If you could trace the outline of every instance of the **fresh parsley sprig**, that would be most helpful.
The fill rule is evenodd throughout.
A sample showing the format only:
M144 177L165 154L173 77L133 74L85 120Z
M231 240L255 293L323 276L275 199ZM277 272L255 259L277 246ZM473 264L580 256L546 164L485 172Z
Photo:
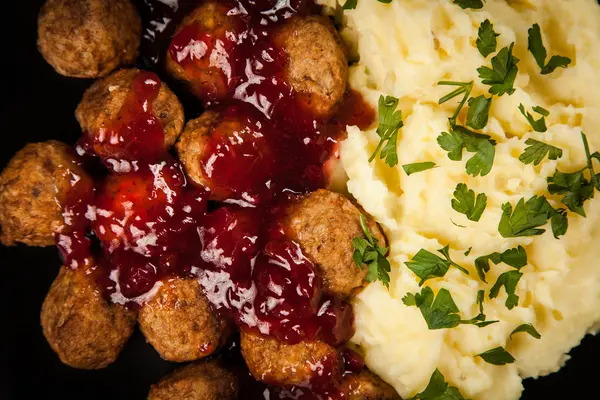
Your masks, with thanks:
M541 115L541 116L537 121L532 114L526 111L524 105L520 103L519 107L518 107L521 113L527 120L533 129L537 132L546 132L547 128L546 124L545 117L549 116L549 111L539 106L533 107L533 111Z
M479 175L484 176L488 174L491 170L495 156L495 142L490 136L473 132L464 127L457 125L451 128L450 132L444 132L436 139L441 148L448 152L448 158L454 161L458 161L462 160L463 148L468 152L475 153L466 163L466 170L468 174L475 177Z
M476 357L480 357L487 363L495 365L500 366L513 363L517 360L507 351L502 347L497 347L477 355Z
M560 67L565 68L569 66L571 62L570 58L562 56L553 55L546 65L547 52L542 39L540 26L536 22L528 31L528 49L532 54L536 62L541 69L541 74L544 75L554 72L556 68Z
M540 164L543 159L547 156L551 160L556 160L563 156L563 150L557 147L548 144L543 142L532 139L527 139L525 143L528 145L523 153L520 155L519 160L525 164L530 164L532 163L536 166Z
M501 96L505 94L511 95L515 92L514 84L518 71L517 65L520 60L513 55L514 42L508 47L502 48L491 60L491 68L484 66L477 69L480 78L483 84L490 86L489 93L495 95Z
M510 310L518 305L519 297L516 293L516 288L519 281L523 275L519 270L513 270L502 273L499 277L496 282L490 290L489 297L493 299L497 297L499 293L501 288L504 287L507 294L507 298L505 302L505 306Z
M554 209L544 196L533 196L529 200L521 199L513 210L513 206L509 203L502 204L503 213L500 221L498 230L501 235L506 238L542 235L546 230L539 228L547 223L550 218L552 228L555 238L565 234L568 226L566 214L563 209Z
M536 339L540 339L541 338L541 334L537 331L533 325L529 323L527 323L521 325L514 329L510 335L511 340L514 334L522 332L527 333Z
M497 265L501 263L504 263L518 270L527 265L528 261L526 251L522 246L517 246L519 247L507 250L502 253L495 252L487 255L478 257L475 261L475 268L479 277L483 282L487 283L485 275L490 271L490 261Z
M474 9L482 9L484 5L484 0L454 0L454 4L458 5L459 6L463 9L469 9L467 8Z
M427 280L445 276L451 265L453 266L465 274L470 274L467 270L452 260L449 253L449 247L448 245L437 251L445 257L443 258L424 249L419 250L415 255L412 260L405 263L410 270L420 278L419 286L422 286Z
M373 161L380 151L380 159L385 159L386 164L392 167L398 164L397 145L397 137L399 129L403 126L402 115L400 110L396 110L399 103L399 99L392 96L380 96L378 103L379 125L377 129L377 133L380 137L380 141L374 152L370 157L369 162Z
M409 176L415 173L421 172L427 170L432 169L436 167L436 164L433 162L422 162L420 163L405 164L402 167L407 175Z
M432 375L428 384L424 391L417 394L408 400L466 400L457 388L449 385L445 380L445 377L437 368Z
M468 99L468 103L469 107L468 110L466 124L470 127L477 130L483 129L487 125L489 117L489 112L492 101L492 97L488 98L483 95L477 97Z
M391 266L386 256L389 249L378 245L378 240L372 236L367 226L363 215L360 215L360 222L364 237L353 238L352 243L354 248L353 259L356 265L362 270L366 264L368 271L366 278L367 282L373 282L377 280L381 281L383 285L389 288Z
M454 192L454 199L451 200L451 205L454 210L465 215L470 220L475 222L479 221L487 205L487 196L483 193L478 194L475 198L475 192L467 187L467 185L463 183L459 183Z
M476 45L481 55L485 58L489 55L495 52L497 47L497 37L500 35L494 31L493 24L487 19L481 23L478 32L478 37L476 41Z
M451 128L456 125L456 121L460 112L468 100L470 95L473 88L473 82L440 81L437 85L444 86L455 86L458 88L439 99L438 104L443 104L452 99L461 95L463 96L452 117L449 119Z

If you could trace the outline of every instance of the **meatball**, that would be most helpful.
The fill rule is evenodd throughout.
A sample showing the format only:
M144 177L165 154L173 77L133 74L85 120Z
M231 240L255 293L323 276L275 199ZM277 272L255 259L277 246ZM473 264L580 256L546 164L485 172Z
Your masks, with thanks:
M93 278L84 269L74 270L62 266L57 278L53 283L43 303L41 314L41 322L44 335L51 347L58 355L62 362L72 367L82 369L96 369L103 368L114 362L133 331L136 319L136 313L122 306L107 302Z
M197 119L189 121L176 146L179 157L189 177L196 183L206 188L210 193L210 199L220 201L233 197L252 203L258 202L271 193L268 186L273 173L274 158L269 141L274 135L268 123L262 120L252 106L241 104L236 106L232 106L220 112L206 111Z
M234 51L237 40L237 35L246 27L238 15L228 15L230 7L225 4L214 1L210 1L203 4L190 13L182 22L178 28L171 42L166 59L166 69L173 77L186 83L191 91L206 103L221 100L227 96L232 85L232 77L236 76L235 66L230 62L235 58Z
M18 242L33 246L49 246L55 243L54 235L64 223L62 212L61 201L65 199L72 187L72 179L90 180L85 172L77 163L77 157L69 146L56 140L46 142L29 144L15 154L0 176L0 242L5 245L13 245Z
M325 190L318 190L294 203L288 210L284 223L291 238L299 243L303 251L317 266L323 278L324 286L330 292L343 298L350 296L363 285L367 272L366 268L360 269L353 261L353 250L352 239L364 236L360 223L361 210L348 199L342 195ZM386 241L377 224L369 217L365 215L365 220L370 232L380 245L384 246Z
M38 46L41 53L46 60L58 73L66 76L82 78L94 78L106 75L121 65L133 64L137 57L141 36L141 20L133 4L128 0L47 0L40 12L38 22Z
M178 369L160 381L157 385L153 385L148 396L148 400L233 400L238 398L239 384L235 375L230 371L222 366L218 359L209 361L197 362Z
M76 110L76 118L97 155L103 158L112 157L134 159L138 156L161 154L175 143L184 126L184 109L176 96L155 74L135 69L120 70L101 80L95 82L85 93ZM156 144L148 135L158 130L159 137ZM161 86L155 93L145 93L157 84ZM157 120L155 125L146 125L148 120L152 120L154 116ZM151 100L149 110L145 104L145 98ZM164 147L162 142L164 134Z
M189 278L178 278L170 281L165 281L154 298L143 305L140 310L138 320L142 331L147 339L165 360L180 362L197 360L212 354L227 342L231 329L229 323L212 313L207 300L201 292L200 285L196 280Z
M284 50L288 57L285 73L287 80L299 95L303 104L318 117L323 118L329 116L343 99L346 88L348 72L348 61L340 38L332 23L326 17L314 16L294 17L285 22L277 32L274 41L279 46Z
M401 400L401 398L393 387L382 380L376 375L365 369L363 369L359 374L351 374L344 377L341 384L340 391L345 394L347 400Z
M282 385L305 385L318 376L330 376L335 381L340 379L342 368L341 360L336 350L327 344L319 341L309 342L303 342L293 345L287 344L276 339L249 332L241 332L241 346L242 354L251 373L255 379L269 384Z

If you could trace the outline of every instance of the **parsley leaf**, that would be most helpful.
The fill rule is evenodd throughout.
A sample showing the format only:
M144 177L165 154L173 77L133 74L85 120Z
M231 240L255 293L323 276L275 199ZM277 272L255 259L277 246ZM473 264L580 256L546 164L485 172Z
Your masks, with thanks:
M543 234L546 230L538 228L548 223L546 222L553 216L555 211L550 205L544 196L534 196L526 202L523 198L519 201L514 209L510 203L506 203L502 205L503 212L498 230L501 235L506 238L514 237L535 236Z
M520 60L512 54L514 45L514 42L508 47L504 47L498 52L496 56L492 57L491 62L492 68L486 67L481 67L477 69L480 78L483 84L490 85L489 93L501 96L506 93L511 96L515 91L514 84L518 71L517 64Z
M519 297L515 293L516 287L519 281L523 274L517 270L512 270L503 273L499 276L496 282L490 290L489 298L496 298L498 295L501 288L504 287L506 292L508 296L505 302L505 306L510 310L515 307L518 303Z
M437 251L442 254L445 258L442 258L424 249L419 250L412 260L405 263L409 269L421 279L418 286L421 286L429 279L445 276L450 266L454 266L462 272L468 275L468 271L456 263L451 260L449 253L449 246L447 246Z
M481 357L487 363L500 366L508 364L514 363L515 361L514 357L502 347L497 347L487 351L476 356Z
M456 387L449 386L439 369L436 369L432 375L426 389L422 392L407 400L466 400Z
M558 67L566 68L571 62L570 58L562 56L552 56L548 63L546 65L545 61L547 57L547 52L543 43L540 26L536 22L528 31L528 49L532 54L541 70L541 74L544 75L552 73Z
M408 306L415 306L419 308L430 330L444 329L453 328L459 325L461 320L458 314L459 310L452 298L450 292L446 289L440 289L434 300L433 290L429 287L424 287L420 293L413 294L409 293L402 299L403 303Z
M397 147L397 137L399 129L403 126L402 116L401 111L396 110L400 99L390 96L380 96L378 104L379 120L379 125L377 129L377 133L381 139L376 149L370 158L369 162L373 161L381 149L380 158L385 160L386 164L392 167L398 164Z
M463 183L459 183L454 192L454 198L451 202L452 208L458 212L466 215L468 219L475 222L479 221L487 205L487 196L483 193L478 194L476 199L474 190L468 189L467 185Z
M467 161L466 166L467 173L475 177L479 175L484 176L488 174L491 170L495 156L495 141L491 140L490 136L473 132L464 127L458 125L451 128L450 133L444 132L437 138L438 145L448 152L448 156L451 160L456 161L462 160L462 151L464 147L469 152L476 154Z
M543 116L536 121L533 115L526 111L524 106L521 103L518 108L523 116L525 117L533 129L537 132L546 132L547 128L545 120L545 117L549 115L549 112L541 107L534 107L533 110Z
M483 95L477 97L468 99L468 104L469 106L467 116L466 125L474 129L483 129L487 125L489 116L489 112L492 102L492 98L487 98Z
M540 339L541 337L540 333L538 332L532 324L522 324L514 330L512 332L510 335L510 339L515 334L520 332L524 332L537 339Z
M463 9L468 9L466 8L475 9L479 9L483 8L484 4L484 0L454 0L454 4L458 5Z
M477 47L481 55L485 58L490 54L496 51L498 34L494 31L493 24L487 19L481 23L478 32L478 38L476 42Z
M440 81L437 85L444 86L456 86L458 88L439 99L438 104L442 104L458 96L463 95L463 97L453 115L450 119L450 126L452 127L456 125L456 120L460 112L467 101L469 97L473 87L473 82L464 82L444 81Z
M498 320L486 321L486 315L484 314L483 307L485 292L484 290L478 290L476 302L479 306L479 314L475 317L470 320L461 321L462 324L472 324L482 328L495 323L499 322Z
M527 139L526 143L528 146L522 154L520 155L519 160L525 164L530 164L532 163L536 166L540 164L543 159L547 156L551 160L556 160L563 156L563 150L557 147L547 144L543 142L532 139Z
M488 255L478 257L475 261L475 268L481 280L486 283L485 275L490 269L489 261L491 261L496 265L502 262L518 270L527 265L528 261L526 251L521 245L516 248L507 250L502 253L495 252Z
M366 239L361 237L353 238L352 243L354 248L353 259L356 265L362 270L366 264L368 271L366 278L367 282L373 282L379 279L388 289L390 280L389 274L391 267L389 262L386 257L388 249L380 246L377 239L372 236L367 227L363 214L360 218L361 226Z
M342 9L345 10L355 9L357 7L358 1L359 0L345 0L347 1L343 4Z
M402 167L407 175L410 176L410 175L415 173L420 172L431 169L436 167L436 164L433 162L423 162L421 163L406 164L402 166Z

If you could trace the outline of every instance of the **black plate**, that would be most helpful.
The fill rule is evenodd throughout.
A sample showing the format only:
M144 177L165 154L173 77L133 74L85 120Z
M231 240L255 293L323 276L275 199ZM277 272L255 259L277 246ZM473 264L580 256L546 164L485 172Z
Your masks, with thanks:
M145 400L150 385L156 382L176 366L161 359L137 330L116 362L108 368L98 371L81 371L64 366L49 347L42 334L39 319L41 304L51 283L56 276L60 263L57 251L53 248L30 248L23 246L8 248L0 246L0 372L0 399L14 400L43 398L88 400L99 399ZM3 3L2 34L5 44L1 54L2 67L0 106L1 123L0 168L4 167L15 152L29 142L57 139L73 144L81 134L74 116L74 110L91 81L65 78L57 74L40 56L36 47L36 27L37 13L44 0L10 0ZM587 336L580 346L571 351L572 358L560 372L538 380L526 380L523 399L598 398L594 393L600 356L600 337ZM188 96L183 96L187 117L194 117L199 110L197 105L185 101Z

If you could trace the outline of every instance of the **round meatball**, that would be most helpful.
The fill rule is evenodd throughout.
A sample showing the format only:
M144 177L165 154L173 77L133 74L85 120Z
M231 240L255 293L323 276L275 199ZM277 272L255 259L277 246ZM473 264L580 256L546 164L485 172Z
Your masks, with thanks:
M153 385L148 396L148 400L234 400L238 398L239 386L237 377L230 371L222 366L218 360L212 360L207 362L205 361L190 364L176 370L161 380L157 385Z
M41 53L48 63L59 73L66 76L82 78L94 78L106 75L121 65L133 64L137 57L141 36L141 20L133 4L128 0L47 0L40 12L38 22L38 46Z
M228 95L232 81L232 77L236 75L234 65L229 61L235 59L234 51L237 40L237 33L241 32L245 26L238 15L228 15L230 7L225 4L209 0L194 10L182 21L172 39L166 58L166 69L173 77L186 83L191 91L206 103L223 99Z
M13 245L18 242L33 246L47 246L55 244L55 233L64 223L62 212L61 202L68 193L72 186L71 182L73 175L86 180L90 179L85 172L77 163L77 157L69 146L63 143L55 141L28 144L14 155L0 176L0 242L5 245Z
M287 344L276 339L249 332L242 331L240 342L243 357L251 373L255 379L269 384L290 386L295 385L305 385L315 378L329 375L334 382L340 379L342 371L342 362L336 350L327 344L319 341L309 342L303 342L293 345Z
M176 146L179 158L190 178L210 192L210 199L220 201L235 197L251 203L258 202L270 193L268 185L273 173L274 157L268 140L274 136L268 123L261 120L252 106L243 104L236 106L232 106L219 112L206 111L198 118L188 122Z
M143 305L140 310L138 319L140 327L146 338L165 360L179 362L194 361L212 354L227 342L231 329L230 324L213 313L209 306L208 301L201 292L200 284L194 279L188 278L179 278L169 281L164 281L154 298Z
M342 379L342 383L340 387L340 391L345 394L347 400L402 400L394 388L366 369L363 369L359 374L349 374Z
M294 203L288 210L284 223L291 238L299 243L305 254L316 264L323 279L325 289L334 294L343 298L353 295L355 291L363 286L367 272L366 268L360 269L353 261L353 249L352 240L357 237L364 237L360 222L361 210L343 195L325 190L318 190ZM369 216L365 215L365 221L370 232L381 246L385 246L386 241L379 227Z
M142 114L142 107L147 108L140 101L139 97L146 95L139 86L148 81L146 77L151 80L150 84L160 83L160 89L151 103L149 110L159 121L164 132L164 148L167 149L175 143L184 126L184 109L176 96L165 83L160 81L156 75L136 69L120 70L101 80L95 82L85 93L76 110L76 117L84 133L92 144L96 154L103 158L115 156L120 158L132 153L145 151L135 147L150 146L146 137L135 137L136 131L128 140L112 140L106 128L124 123L134 125L138 123L136 113ZM141 135L148 134L149 129L138 129ZM144 78L144 82L136 83L140 76ZM149 119L143 116L143 122Z
M340 38L332 23L326 17L316 16L309 16L305 17L294 17L285 22L276 33L275 43L282 47L288 57L285 74L289 83L300 96L301 101L318 117L323 118L329 116L334 112L337 105L342 101L346 90L348 71L348 61Z
M57 278L53 283L43 303L41 314L41 322L44 335L52 348L58 355L62 362L72 367L82 369L98 369L103 368L114 362L133 331L136 319L136 313L120 305L113 304L106 301L93 278L82 269L74 270L62 267Z

